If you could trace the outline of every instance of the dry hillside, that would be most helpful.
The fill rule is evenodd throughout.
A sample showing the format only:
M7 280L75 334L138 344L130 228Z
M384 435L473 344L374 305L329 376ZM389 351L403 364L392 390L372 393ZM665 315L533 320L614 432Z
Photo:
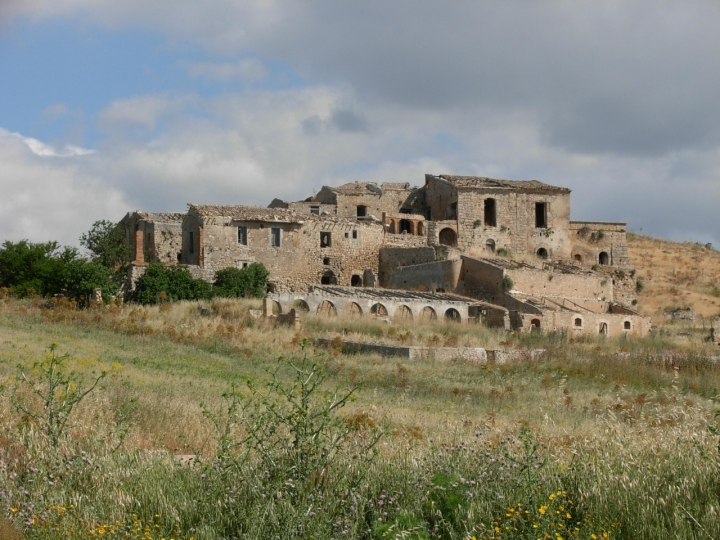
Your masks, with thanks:
M688 242L680 243L638 235L628 234L628 246L631 263L636 270L636 278L642 282L643 288L638 297L638 307L642 313L653 317L656 324L663 321L665 313L674 309L691 307L697 317L712 318L720 315L720 252L701 244Z

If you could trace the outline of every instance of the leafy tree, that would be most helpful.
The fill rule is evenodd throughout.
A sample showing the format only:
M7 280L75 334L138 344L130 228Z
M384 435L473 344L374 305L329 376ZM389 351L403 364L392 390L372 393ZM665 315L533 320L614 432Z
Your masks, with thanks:
M99 287L102 291L103 299L106 303L110 296L118 294L119 286L113 279L113 271L109 268L101 264L80 259L76 259L65 264L62 270L62 283L65 293L70 297L77 299L84 298L89 299L94 289Z
M200 279L193 278L188 269L180 266L166 267L158 262L151 262L148 266L145 273L139 278L136 284L136 300L141 303L146 304L156 303L159 293L164 292L167 298L174 301L183 300L209 299L212 295L212 285Z
M265 295L267 286L267 279L269 275L269 271L260 263L253 263L243 269L233 268L222 269L217 272L213 290L216 296L220 296L234 298L240 298L248 296L261 298Z
M24 296L30 289L42 295L51 295L59 292L62 288L62 269L64 265L78 258L78 253L76 249L67 247L61 249L57 242L33 243L26 240L22 240L17 242L5 241L0 250L0 286L10 288L15 295Z
M93 261L116 271L130 262L131 254L131 249L127 241L124 229L121 225L105 220L101 220L93 223L92 228L80 237L80 244L87 249L90 254Z

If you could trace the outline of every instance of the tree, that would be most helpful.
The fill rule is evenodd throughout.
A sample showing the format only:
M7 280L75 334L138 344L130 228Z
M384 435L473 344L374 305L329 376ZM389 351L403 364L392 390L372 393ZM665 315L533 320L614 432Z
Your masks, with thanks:
M92 293L95 288L101 288L103 299L106 303L110 296L118 294L119 286L113 279L113 271L109 268L98 263L88 261L81 259L76 259L65 264L62 270L62 281L63 289L68 296L75 299L83 298L88 299L91 297Z
M0 252L0 287L9 287L15 295L24 296L30 289L43 296L59 293L62 287L62 270L65 265L78 258L78 249L67 247L61 249L57 242L33 243L26 240L15 242L5 241Z
M92 261L114 270L120 269L130 262L131 254L131 249L127 241L124 229L121 225L105 220L101 220L93 223L92 228L80 237L80 243L91 255Z
M220 270L216 273L213 290L215 295L232 298L240 298L248 296L261 298L265 295L267 286L268 270L260 263L253 263L243 269L233 268L228 268Z

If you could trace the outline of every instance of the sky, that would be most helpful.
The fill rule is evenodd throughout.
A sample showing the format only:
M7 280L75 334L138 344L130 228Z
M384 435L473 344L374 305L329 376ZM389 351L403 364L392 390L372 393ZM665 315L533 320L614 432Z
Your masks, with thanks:
M273 198L300 200L326 186L358 181L423 183L425 173L474 175L510 179L534 179L572 189L572 220L627 221L629 230L676 240L720 243L720 1L507 1L366 0L362 1L264 0L0 0L0 240L58 241L71 246L98 219L120 220L127 211L185 211L187 203L267 205Z

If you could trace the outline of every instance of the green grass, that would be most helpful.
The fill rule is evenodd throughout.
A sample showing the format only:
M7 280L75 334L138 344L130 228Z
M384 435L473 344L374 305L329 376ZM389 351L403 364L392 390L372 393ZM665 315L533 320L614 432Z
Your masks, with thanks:
M698 331L679 338L674 326L643 340L518 336L468 325L391 325L367 319L323 319L307 315L302 331L275 327L248 314L260 304L251 300L213 302L211 316L199 316L196 303L179 303L168 308L131 306L80 312L64 307L44 311L33 301L0 300L0 376L4 388L0 410L0 505L25 538L86 538L92 534L120 538L535 538L539 537L588 538L609 532L611 538L720 538L720 461L716 414L720 370L709 357L717 354ZM280 393L267 388L276 367L280 381L290 385L293 370L279 356L298 362L303 336L401 343L546 349L538 361L479 366L458 361L404 360L309 349L310 356L328 372L327 390L362 384L353 401L337 411L335 429L351 429L328 465L301 475L289 459L291 428L286 420L275 423L262 415L267 442L274 445L270 457L247 442L219 455L220 441L243 442L251 425L250 411L284 403ZM18 363L28 371L52 343L69 356L66 366L88 379L92 371L107 370L102 389L88 396L75 411L67 437L54 449L34 422L17 414L10 405L18 382ZM224 440L203 411L209 411L226 426L228 403L222 396L235 383L242 403L260 405L236 414ZM201 452L202 462L196 466L176 465L173 455ZM379 429L383 436L373 450L363 450ZM320 447L310 442L303 451L315 456ZM249 380L260 393L253 394L245 384Z

